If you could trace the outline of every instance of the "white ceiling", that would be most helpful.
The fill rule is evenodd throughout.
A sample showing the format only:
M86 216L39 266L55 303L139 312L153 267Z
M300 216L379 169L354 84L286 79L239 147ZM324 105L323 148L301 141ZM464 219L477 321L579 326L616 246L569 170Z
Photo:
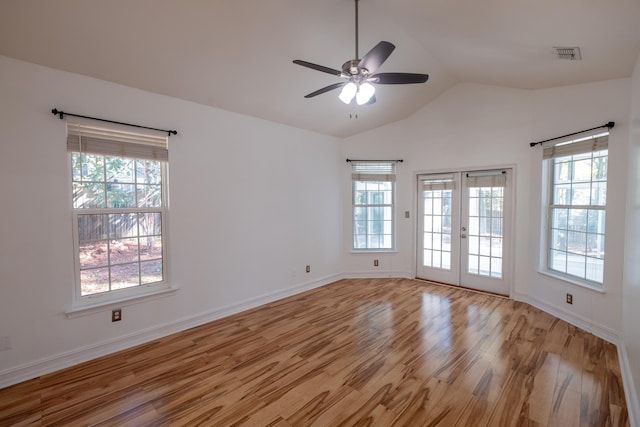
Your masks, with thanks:
M630 76L640 48L640 0L360 0L360 57L382 39L396 44L396 49L379 72L409 72L430 74L429 82L419 85L378 85L375 105L358 107L343 105L337 98L338 90L307 99L302 96L341 79L293 64L292 59L301 59L340 70L342 63L354 57L354 0L106 0L1 0L0 5L0 54L60 69L335 136L346 137L409 116L457 82L471 82L527 89L543 88ZM581 46L583 61L562 61L555 56L553 46Z

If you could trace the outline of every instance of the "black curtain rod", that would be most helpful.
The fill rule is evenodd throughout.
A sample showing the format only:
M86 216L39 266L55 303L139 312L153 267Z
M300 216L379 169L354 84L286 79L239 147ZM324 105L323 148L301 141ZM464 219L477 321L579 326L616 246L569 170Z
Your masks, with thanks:
M402 163L403 161L403 159L391 160L370 160L352 159L348 159L347 157L346 162L390 162L397 162Z
M567 137L594 130L607 127L606 128L610 129L614 127L615 126L615 122L611 121L606 124L601 126L599 126L581 131L572 133L565 135L537 142L531 142L529 147L533 147L539 144L543 144L543 143Z
M122 125L158 131L167 133L169 135L177 135L177 130L168 130L155 128L133 124L116 121L87 116L69 113L54 108L50 111L55 115L59 115L59 119L63 119L64 115L95 120L105 122Z

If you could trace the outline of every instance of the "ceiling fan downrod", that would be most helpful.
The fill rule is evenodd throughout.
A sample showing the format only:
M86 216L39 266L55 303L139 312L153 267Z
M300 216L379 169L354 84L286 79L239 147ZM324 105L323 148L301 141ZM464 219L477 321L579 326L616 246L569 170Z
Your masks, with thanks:
M358 4L359 0L354 0L355 6L355 55L354 59L345 62L342 66L343 77L347 78L351 78L362 74L362 71L359 67L360 62L359 53L359 21Z
M354 60L359 61L359 54L358 49L359 41L359 37L358 24L359 26L358 19L358 4L359 0L354 0L355 4L355 56Z

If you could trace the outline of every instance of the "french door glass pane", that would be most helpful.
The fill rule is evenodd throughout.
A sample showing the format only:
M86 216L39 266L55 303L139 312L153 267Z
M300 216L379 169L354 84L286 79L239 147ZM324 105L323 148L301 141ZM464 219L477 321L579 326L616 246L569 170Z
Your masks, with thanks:
M488 277L501 278L503 274L502 269L503 243L504 191L503 187L470 187L468 203L469 209L467 241L468 246L467 273Z
M423 192L424 213L423 222L424 226L423 243L423 266L441 269L451 270L451 216L452 190L427 190Z

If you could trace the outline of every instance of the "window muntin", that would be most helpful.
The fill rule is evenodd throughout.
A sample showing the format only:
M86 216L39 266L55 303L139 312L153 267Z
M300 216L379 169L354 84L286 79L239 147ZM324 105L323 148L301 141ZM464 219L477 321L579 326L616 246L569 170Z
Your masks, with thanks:
M166 256L166 187L167 163L166 138L147 137L156 143L148 147L137 135L112 131L106 136L114 140L106 139L102 129L78 129L69 124L68 150L70 154L72 197L72 210L74 230L74 255L76 267L76 305L84 305L96 297L106 301L142 294L167 285ZM115 146L118 151L129 154L124 156L113 155ZM93 137L83 138L83 132Z
M353 250L392 250L394 246L394 197L395 175L395 163L375 162L377 163L354 163L352 176L353 214Z
M583 146L571 153L572 148L559 145L564 155L555 155L547 160L550 164L550 180L548 214L548 241L547 270L600 286L603 284L607 178L608 152L605 136L599 136L577 142ZM589 143L592 138L594 143Z

